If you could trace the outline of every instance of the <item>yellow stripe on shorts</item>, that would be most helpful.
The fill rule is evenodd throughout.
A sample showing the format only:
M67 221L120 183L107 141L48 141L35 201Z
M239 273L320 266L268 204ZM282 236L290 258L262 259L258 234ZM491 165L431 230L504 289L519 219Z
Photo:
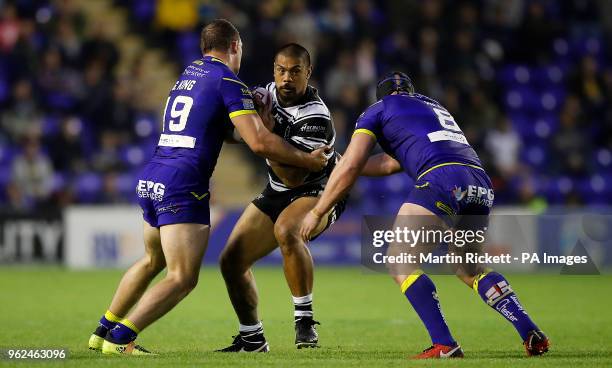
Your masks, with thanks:
M453 162L447 162L449 163L444 163L436 165L428 169L419 175L418 175L416 180L418 180L425 175L430 172L438 168L446 166L455 165L466 166L484 171L484 169L483 168L476 165L469 164L465 163Z

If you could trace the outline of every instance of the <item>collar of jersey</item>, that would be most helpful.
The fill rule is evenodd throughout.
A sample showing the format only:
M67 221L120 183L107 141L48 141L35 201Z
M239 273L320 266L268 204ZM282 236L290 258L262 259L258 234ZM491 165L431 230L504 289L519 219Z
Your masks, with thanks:
M218 58L208 55L203 57L203 60L207 61L218 62L222 64L227 66L227 64L222 60Z

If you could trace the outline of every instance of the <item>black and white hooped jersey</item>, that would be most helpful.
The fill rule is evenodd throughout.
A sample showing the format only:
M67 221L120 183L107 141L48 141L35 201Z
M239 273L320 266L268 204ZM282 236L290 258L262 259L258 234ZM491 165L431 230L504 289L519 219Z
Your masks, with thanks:
M295 147L307 153L326 145L333 146L335 139L335 131L329 110L325 104L318 95L317 89L309 85L304 96L300 99L296 105L289 107L282 107L278 102L275 83L271 82L265 86L272 96L272 115L275 120L274 133L280 136ZM303 185L319 182L325 183L336 164L336 152L332 150L327 166L322 171L309 173L305 180ZM285 191L289 189L273 171L267 159L268 167L269 182L272 189L276 191Z

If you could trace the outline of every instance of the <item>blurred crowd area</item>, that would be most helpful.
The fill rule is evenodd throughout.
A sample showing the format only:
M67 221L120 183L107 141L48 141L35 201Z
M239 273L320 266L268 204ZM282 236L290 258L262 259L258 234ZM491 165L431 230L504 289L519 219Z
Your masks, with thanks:
M577 205L607 204L612 200L612 68L610 40L612 33L612 0L486 0L472 1L412 0L392 1L356 0L311 1L295 0L228 1L200 0L130 0L111 3L129 14L129 32L144 38L149 46L164 48L166 58L174 63L177 75L184 66L200 56L199 41L201 26L213 18L225 18L236 24L245 45L240 77L251 86L271 82L274 49L288 42L298 42L310 50L314 66L312 81L332 113L337 133L337 150L344 152L358 115L374 101L376 77L391 69L403 70L413 78L417 91L439 100L453 115L480 156L494 183L497 204L522 204L542 209L551 204ZM62 206L72 203L133 203L136 174L156 146L163 103L143 103L148 88L139 63L134 63L126 74L116 72L122 55L115 43L108 39L104 23L90 28L77 0L0 0L0 199L16 209ZM395 207L411 186L404 174L384 179L361 179L355 197L364 209Z

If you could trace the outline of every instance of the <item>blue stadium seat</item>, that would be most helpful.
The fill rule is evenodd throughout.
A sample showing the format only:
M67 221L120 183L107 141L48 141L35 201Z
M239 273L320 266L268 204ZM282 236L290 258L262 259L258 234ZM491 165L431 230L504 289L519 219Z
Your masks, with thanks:
M551 177L543 180L542 192L539 192L544 195L549 203L550 204L559 204L564 202L564 198L572 191L575 190L575 185L574 180L568 177Z
M59 119L53 116L48 115L42 118L42 132L43 136L52 136L56 135L60 133L60 123Z
M7 101L10 95L10 86L6 80L0 76L0 103L3 103Z
M592 55L596 56L602 53L603 41L600 35L587 35L574 38L571 43L571 49L574 56L578 59L586 55Z
M156 0L132 0L132 9L134 16L136 20L142 23L148 23L152 21L155 15L156 7Z
M52 192L56 192L61 191L67 189L68 186L70 181L70 177L69 174L61 172L55 172L53 175L51 183L52 191Z
M522 113L510 113L509 116L513 129L522 137L527 137L533 135L533 128L535 121L532 116Z
M578 181L577 188L582 200L584 200L586 204L597 205L607 204L612 196L612 177L609 175L596 174L589 177L582 178Z
M612 167L612 153L609 149L601 148L593 153L592 161L595 165L599 172L606 170L609 172Z
M551 87L555 87L563 84L565 77L565 73L562 67L556 64L553 64L542 67L536 67L531 69L531 75L532 85L540 90L544 90Z
M143 114L143 115L136 117L134 125L134 132L138 138L147 138L158 133L156 126L157 124L155 123L156 119L149 116Z
M540 139L549 139L556 130L558 125L557 122L552 119L547 115L543 115L536 118L533 127L533 131L536 137Z
M564 38L558 38L553 41L553 50L557 57L558 58L564 58L569 57L570 51L570 44L568 40Z
M532 72L527 66L521 65L508 65L500 69L498 76L498 80L507 86L518 86L527 84L531 81L532 77Z
M505 104L510 111L534 111L538 109L539 105L539 100L538 96L531 88L525 87L521 87L519 88L513 88L508 90L505 95Z
M145 161L146 158L143 149L138 145L127 145L121 149L120 154L122 160L130 167L141 167Z
M128 173L123 173L117 176L116 181L117 188L124 198L125 198L131 202L137 201L136 200L135 190L137 181L137 174L130 172L126 172Z
M541 93L539 97L540 106L540 111L550 113L558 111L563 103L565 96L565 89L562 85L558 87L549 88Z
M201 58L200 49L200 37L199 33L195 32L185 32L177 35L176 43L178 51L181 56L182 63L184 67L185 67L195 60Z
M0 172L1 173L10 172L11 163L16 154L18 150L17 148L12 146L8 144L0 144L0 167L4 168Z
M545 167L548 161L548 156L547 152L546 147L540 144L532 144L524 148L521 153L522 160L535 168L541 168Z
M101 193L102 187L102 179L99 174L93 172L89 172L79 175L75 180L75 190L76 196L80 202L87 203L94 203L99 197Z

